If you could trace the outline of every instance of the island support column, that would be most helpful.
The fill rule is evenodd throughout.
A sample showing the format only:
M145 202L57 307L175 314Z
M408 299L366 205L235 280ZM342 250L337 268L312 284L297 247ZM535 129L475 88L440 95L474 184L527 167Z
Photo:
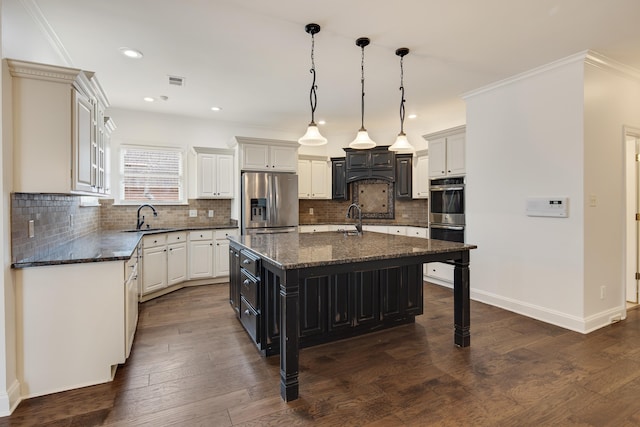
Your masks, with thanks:
M460 258L454 260L455 267L454 268L454 342L457 346L464 347L470 346L470 288L469 259L469 251L463 251Z
M299 320L299 277L298 270L285 270L280 278L281 279L280 288L280 374L281 378L280 391L282 399L286 401L291 401L298 398L299 390L298 372L299 368L299 335L298 330Z

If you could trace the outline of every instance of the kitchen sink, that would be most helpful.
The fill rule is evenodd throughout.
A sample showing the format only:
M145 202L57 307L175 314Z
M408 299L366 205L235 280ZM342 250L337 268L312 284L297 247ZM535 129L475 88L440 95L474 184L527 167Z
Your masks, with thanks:
M151 233L155 233L166 232L170 231L173 229L165 228L143 228L141 229L134 229L120 230L123 232L142 232L147 233L147 232Z

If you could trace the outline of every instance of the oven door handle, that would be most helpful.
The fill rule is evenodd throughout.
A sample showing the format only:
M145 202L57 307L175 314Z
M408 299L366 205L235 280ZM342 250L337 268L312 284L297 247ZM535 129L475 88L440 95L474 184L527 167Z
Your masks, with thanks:
M462 186L451 187L447 186L431 186L430 189L432 191L459 191L464 190L464 187Z
M443 225L431 224L430 227L433 228L439 229L443 229L459 231L465 230L463 226L449 226Z

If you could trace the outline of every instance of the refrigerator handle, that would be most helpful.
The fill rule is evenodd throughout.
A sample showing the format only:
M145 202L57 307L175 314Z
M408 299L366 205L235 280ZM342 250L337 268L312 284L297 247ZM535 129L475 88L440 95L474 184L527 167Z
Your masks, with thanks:
M275 204L274 185L275 187L274 179L273 175L269 173L267 176L267 223L270 227L274 224L276 217Z

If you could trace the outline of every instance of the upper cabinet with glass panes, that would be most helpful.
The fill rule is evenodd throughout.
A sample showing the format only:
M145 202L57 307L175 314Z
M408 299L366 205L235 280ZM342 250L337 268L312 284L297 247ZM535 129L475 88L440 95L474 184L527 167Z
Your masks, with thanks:
M14 192L29 192L104 195L109 187L105 174L108 152L106 145L104 125L104 110L108 105L108 100L93 72L76 69L8 59L7 63L12 82L12 95L13 133L15 138L14 161Z

